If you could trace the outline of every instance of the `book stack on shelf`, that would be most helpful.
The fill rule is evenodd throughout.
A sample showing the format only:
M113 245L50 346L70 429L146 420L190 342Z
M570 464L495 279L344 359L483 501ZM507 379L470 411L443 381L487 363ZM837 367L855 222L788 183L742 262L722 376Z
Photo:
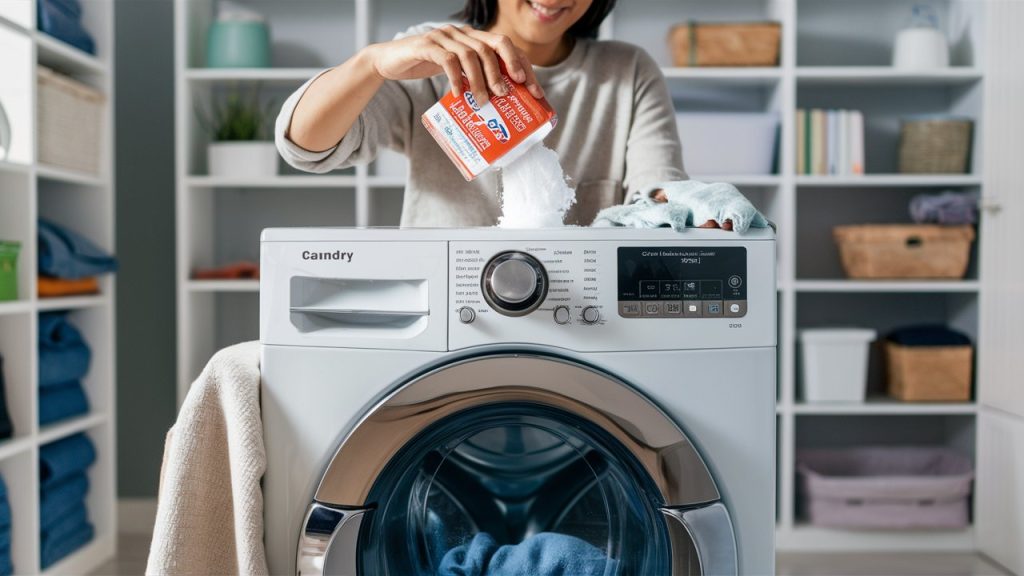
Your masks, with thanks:
M864 116L860 110L830 109L797 109L796 114L797 158L796 174L815 175L853 175L864 174Z

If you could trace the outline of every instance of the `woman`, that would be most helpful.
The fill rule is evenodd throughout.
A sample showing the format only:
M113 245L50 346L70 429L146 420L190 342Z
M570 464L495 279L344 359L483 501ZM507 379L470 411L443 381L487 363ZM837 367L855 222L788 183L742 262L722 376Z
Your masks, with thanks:
M399 151L409 157L409 176L404 199L402 226L492 226L500 215L493 170L467 183L420 122L420 115L453 86L459 91L464 73L477 100L486 98L489 90L502 93L498 60L503 61L513 79L526 85L535 96L545 96L559 115L559 123L544 143L558 153L563 169L576 188L577 201L565 222L588 225L600 209L623 201L626 194L663 181L685 179L672 102L658 66L641 48L621 42L595 40L599 26L616 0L468 0L460 16L468 25L420 25L391 41L367 46L347 61L309 81L286 101L276 123L276 140L282 156L293 166L316 173L371 162L381 146Z

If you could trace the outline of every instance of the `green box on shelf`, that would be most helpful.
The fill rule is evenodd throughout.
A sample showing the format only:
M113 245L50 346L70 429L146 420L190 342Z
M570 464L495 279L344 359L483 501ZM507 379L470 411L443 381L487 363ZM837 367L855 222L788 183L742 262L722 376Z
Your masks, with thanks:
M18 296L17 259L21 246L19 242L9 241L0 241L0 301L16 300Z

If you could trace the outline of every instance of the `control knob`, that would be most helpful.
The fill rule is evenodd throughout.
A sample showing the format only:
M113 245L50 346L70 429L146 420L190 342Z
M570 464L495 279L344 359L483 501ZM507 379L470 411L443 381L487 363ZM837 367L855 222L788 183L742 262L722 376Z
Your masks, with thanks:
M481 287L483 295L488 304L498 312L507 316L523 316L535 310L545 298L548 290L548 277L543 264L530 254L517 251L506 251L493 256L485 267L481 279Z
M588 306L582 309L582 319L584 323L589 324L593 324L597 323L600 319L600 312L598 308L594 306Z

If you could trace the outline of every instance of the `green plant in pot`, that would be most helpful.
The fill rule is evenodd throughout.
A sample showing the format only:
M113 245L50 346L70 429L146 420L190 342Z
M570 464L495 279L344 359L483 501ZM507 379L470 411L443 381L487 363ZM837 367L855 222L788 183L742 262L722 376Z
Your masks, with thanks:
M278 155L274 143L268 139L272 104L260 105L258 90L254 90L251 96L245 99L237 88L211 106L211 112L207 114L197 107L197 118L210 134L211 142L208 148L208 173L213 176L247 178L274 177L278 172Z

